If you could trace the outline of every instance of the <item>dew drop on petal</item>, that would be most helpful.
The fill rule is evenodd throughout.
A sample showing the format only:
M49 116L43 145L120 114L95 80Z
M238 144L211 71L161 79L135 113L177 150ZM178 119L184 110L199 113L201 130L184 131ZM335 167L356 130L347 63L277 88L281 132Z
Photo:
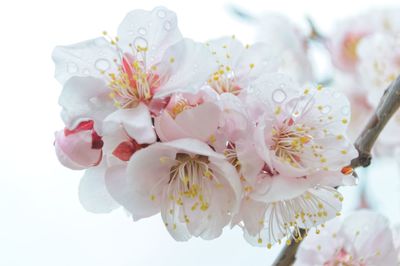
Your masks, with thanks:
M106 71L110 66L110 64L108 60L104 59L98 59L95 63L95 67L100 71Z
M170 31L172 27L172 25L170 21L165 21L163 26L166 31Z
M138 29L138 33L142 35L146 35L147 31L145 28L141 27Z
M71 74L78 72L78 67L74 62L70 62L68 63L67 64L67 72Z
M282 103L286 98L286 93L281 89L276 89L275 91L274 89L272 96L272 100L276 103Z
M148 43L146 39L142 37L137 37L136 39L135 37L134 44L133 42L135 48L138 49L147 49L148 47Z
M350 107L348 106L343 106L341 110L342 114L346 116L350 114Z
M159 10L157 13L158 17L161 18L165 18L166 14L164 10Z
M321 111L323 114L327 114L330 113L332 108L330 107L332 106L327 105L325 106L321 109Z

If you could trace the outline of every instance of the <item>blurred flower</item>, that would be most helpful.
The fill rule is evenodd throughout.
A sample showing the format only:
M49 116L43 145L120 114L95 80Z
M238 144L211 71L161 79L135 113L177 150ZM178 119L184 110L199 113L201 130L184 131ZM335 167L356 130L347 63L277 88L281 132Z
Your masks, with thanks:
M263 43L257 43L245 46L233 36L231 38L227 37L209 41L207 44L211 52L215 57L216 61L219 66L218 70L214 72L208 81L209 86L220 94L225 93L231 93L237 95L243 90L247 88L255 80L262 74L274 72L277 70L277 57L273 54L270 46Z
M304 265L311 266L324 265L328 266L339 265L355 265L359 266L380 265L397 265L398 263L391 230L386 219L382 216L371 211L363 210L352 213L344 220L342 224L336 219L327 223L326 228L317 233L310 232L301 245L296 256L296 261L294 265Z
M296 25L283 15L272 13L266 13L256 18L257 26L257 35L256 39L267 44L270 50L270 53L275 56L278 60L279 71L287 74L292 77L297 82L302 85L313 80L312 64L311 63L308 55L307 38Z

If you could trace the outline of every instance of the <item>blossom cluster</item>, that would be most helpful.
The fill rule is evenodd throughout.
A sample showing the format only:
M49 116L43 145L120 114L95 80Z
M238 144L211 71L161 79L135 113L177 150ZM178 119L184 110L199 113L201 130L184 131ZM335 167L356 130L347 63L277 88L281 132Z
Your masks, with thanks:
M400 22L399 20L400 10L395 8L393 9L377 9L349 18L338 23L335 30L326 38L326 43L331 54L331 58L339 73L335 77L337 83L348 95L352 104L354 119L355 134L359 134L360 128L366 121L378 104L386 88L397 78L400 73ZM400 147L400 142L397 135L400 130L400 112L397 112L383 132L379 141L378 152L387 154L392 152L394 147Z
M351 118L348 99L336 90L311 83L298 84L298 80L282 70L281 60L266 41L245 46L233 36L201 43L182 37L178 28L176 15L162 6L150 11L136 10L129 13L122 22L115 38L104 32L105 36L72 45L56 47L53 54L56 70L55 76L63 87L59 100L65 128L56 133L55 147L58 158L63 165L72 169L86 169L79 188L80 201L87 210L98 213L111 211L121 206L128 211L135 221L160 213L165 226L174 239L184 242L193 236L208 239L219 237L227 225L243 228L245 239L251 244L269 248L286 237L294 235L296 241L301 240L300 228L320 230L326 221L340 215L343 197L334 187L355 184L350 162L358 154L345 133Z

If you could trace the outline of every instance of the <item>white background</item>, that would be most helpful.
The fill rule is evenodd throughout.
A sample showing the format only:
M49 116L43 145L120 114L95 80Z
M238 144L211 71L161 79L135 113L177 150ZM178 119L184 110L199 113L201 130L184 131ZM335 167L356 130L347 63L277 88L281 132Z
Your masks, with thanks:
M79 266L168 265L180 266L197 265L269 265L279 250L279 246L270 250L251 247L243 240L241 230L227 230L221 238L213 241L194 239L187 243L176 243L167 233L159 216L133 223L122 210L104 215L88 214L79 204L77 190L81 173L63 168L56 159L52 145L54 131L62 127L57 99L62 87L53 78L54 67L50 57L53 47L60 44L69 44L96 37L104 30L113 33L127 12L133 9L150 9L161 4L173 10L178 14L179 26L184 36L201 41L220 36L234 34L245 42L251 42L253 35L252 27L235 19L227 11L228 3L234 3L254 13L264 10L273 10L283 12L297 22L303 22L304 14L310 14L322 30L328 30L335 19L370 8L376 3L393 4L397 1L282 1L193 1L124 1L120 0L100 1L67 0L63 1L14 1L0 2L0 173L0 266L26 265L57 266L75 265ZM399 221L398 202L388 206L386 212L395 214ZM388 180L386 173L378 172L379 180ZM349 189L349 194L354 195L356 189ZM381 194L389 193L384 187Z

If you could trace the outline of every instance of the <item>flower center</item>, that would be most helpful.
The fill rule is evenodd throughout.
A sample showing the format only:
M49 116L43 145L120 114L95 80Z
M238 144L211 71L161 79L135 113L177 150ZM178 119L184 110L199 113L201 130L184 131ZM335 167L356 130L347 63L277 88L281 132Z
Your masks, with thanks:
M294 126L294 122L292 117L284 122L281 126L273 128L272 133L272 138L273 144L271 147L275 152L276 156L289 163L295 167L301 167L300 156L304 149L304 145L308 143L312 140L312 136L308 134L308 131L306 127L301 125Z
M235 144L229 141L224 151L224 154L229 163L230 163L235 167L238 172L240 172L240 168L241 168L239 160L237 156L236 147L235 149Z
M157 67L155 64L148 68L147 61L147 57L148 45L147 40L141 37L136 38L133 43L129 44L131 50L129 53L125 53L118 45L119 38L112 39L106 32L102 32L104 36L110 39L110 43L115 47L120 60L114 59L114 63L117 65L117 69L116 73L107 73L106 77L109 81L108 86L112 92L108 95L114 102L115 106L119 108L134 108L141 102L149 104L154 94L155 90L160 87L160 76L156 73ZM106 74L106 70L100 69L101 74Z
M168 182L168 189L167 191L169 200L174 201L174 205L183 206L183 202L189 202L191 210L194 211L198 209L205 212L209 207L209 200L211 196L210 185L212 183L220 184L217 179L209 167L209 160L207 156L199 155L192 156L184 153L178 153L176 156L176 164L170 168L170 178Z
M218 71L214 72L208 82L208 83L212 89L213 88L216 92L220 94L225 93L231 93L235 95L239 95L241 88L237 85L236 84L236 80L234 72L233 72L229 66L224 67L223 64Z
M153 96L154 92L160 85L160 80L158 75L153 71L157 68L153 67L152 70L146 70L146 62L137 59L129 60L127 55L122 58L122 63L118 68L118 73L109 73L110 82L109 83L109 87L112 91L109 96L114 100L115 105L120 108L132 108L137 106L140 102L149 103Z
M358 261L354 260L352 255L351 255L343 248L342 248L333 256L335 256L333 259L324 263L324 266L365 266L365 263Z

